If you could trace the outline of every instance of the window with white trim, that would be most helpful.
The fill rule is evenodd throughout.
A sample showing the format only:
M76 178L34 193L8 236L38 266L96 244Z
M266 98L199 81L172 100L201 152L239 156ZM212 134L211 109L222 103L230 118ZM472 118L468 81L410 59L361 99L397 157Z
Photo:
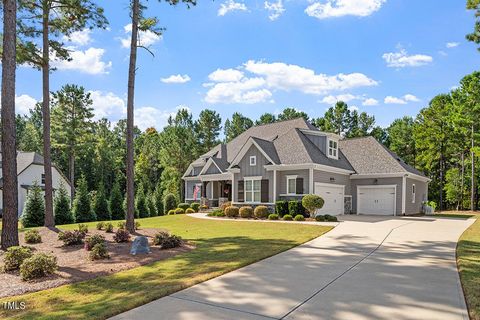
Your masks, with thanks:
M256 166L256 156L250 156L249 160L250 166Z
M296 194L296 182L297 176L288 176L286 177L287 181L287 194Z
M338 159L338 142L335 140L328 139L328 157Z
M245 179L245 202L258 203L262 202L261 201L261 180L259 179Z
M412 184L412 203L415 203L416 188L415 184Z

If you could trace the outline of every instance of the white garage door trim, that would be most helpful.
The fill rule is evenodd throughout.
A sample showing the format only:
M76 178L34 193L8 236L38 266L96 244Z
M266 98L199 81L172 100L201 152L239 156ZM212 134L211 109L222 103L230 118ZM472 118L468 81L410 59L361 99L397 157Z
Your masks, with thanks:
M356 209L357 207L357 213L355 214L359 215L360 201L360 190L363 189L377 189L390 188L394 188L395 195L394 196L393 215L394 216L396 216L397 196L397 185L360 185L362 186L357 186L357 204Z
M317 194L316 189L317 191L317 186L322 187L331 187L339 189L343 190L342 191L342 200L341 198L342 203L341 207L341 211L340 215L344 215L344 202L343 204L345 193L345 185L335 184L323 183L319 182L315 182L314 187L314 193Z

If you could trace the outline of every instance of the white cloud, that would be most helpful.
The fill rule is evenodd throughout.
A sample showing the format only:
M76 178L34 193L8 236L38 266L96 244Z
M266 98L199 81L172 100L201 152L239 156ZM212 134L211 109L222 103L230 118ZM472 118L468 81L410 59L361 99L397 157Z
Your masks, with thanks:
M161 129L168 124L167 123L168 119L172 112L164 111L158 109L150 106L135 108L135 125L142 130L144 130L150 127L154 127L158 130L162 130Z
M332 95L326 96L320 101L321 103L330 104L334 104L339 101L342 101L346 103L353 100L358 99L358 97L351 94L341 94L343 95L338 95L336 96Z
M271 101L272 94L272 90L278 90L289 91L294 90L309 94L326 94L333 91L339 91L357 87L377 85L377 82L360 73L344 74L339 74L331 76L323 74L316 74L314 70L309 69L294 65L288 65L284 63L269 63L250 60L241 67L244 71L233 69L218 69L209 75L209 80L216 82L214 83L207 83L203 86L209 88L205 100L210 103L245 103L250 104L260 102ZM244 74L249 71L249 76Z
M387 96L384 100L384 103L387 104L406 104L409 102L419 102L420 100L415 96L411 94L407 94L402 97Z
M33 109L35 105L38 101L34 98L26 94L23 94L19 96L15 95L15 105L16 113L19 114L24 115L28 114L30 109Z
M218 11L218 16L224 16L228 13L234 11L247 11L247 7L244 3L236 2L233 0L228 0L226 1L220 5L220 7Z
M388 67L402 68L405 67L415 67L425 65L432 62L433 58L427 55L421 54L408 55L407 51L402 48L399 52L393 53L394 52L382 54L382 58L387 62Z
M460 43L456 42L448 42L447 44L446 42L446 47L449 48L454 48L458 46L459 46Z
M305 9L305 13L309 16L321 19L346 16L358 16L363 17L368 16L379 10L386 0L327 0L325 1L316 1L312 3Z
M83 46L90 44L92 40L90 34L91 36L91 30L89 29L84 29L82 30L73 32L70 36L63 36L63 41L70 42L76 45Z
M285 11L286 10L283 5L283 0L279 0L275 2L264 1L264 8L268 11L270 12L269 17L270 20L273 21L279 18Z
M72 51L69 52L72 59L71 61L61 60L52 60L52 66L60 70L73 70L78 71L89 74L107 74L112 65L111 61L106 62L101 60L106 50L99 48L95 48L91 47L84 51L73 48L68 48Z
M357 111L358 113L359 109L357 106L351 105L353 106L349 106L348 109L348 110L352 112Z
M138 36L138 45L145 47L148 47L154 44L162 39L161 35L157 35L157 34L153 32L148 30L146 31L140 31L139 29ZM132 25L131 23L124 26L124 30L125 34L129 35L128 37L120 39L123 48L130 48L131 40L131 35Z
M94 110L95 119L107 118L114 121L124 118L126 114L126 103L124 99L111 92L104 92L96 90L92 91L89 91L93 104L92 106Z
M182 84L190 81L191 79L187 74L183 75L178 74L176 75L172 75L166 78L162 78L161 81L164 83L169 83Z
M364 106L374 106L378 105L379 101L373 98L368 98L366 99L362 102L363 107Z

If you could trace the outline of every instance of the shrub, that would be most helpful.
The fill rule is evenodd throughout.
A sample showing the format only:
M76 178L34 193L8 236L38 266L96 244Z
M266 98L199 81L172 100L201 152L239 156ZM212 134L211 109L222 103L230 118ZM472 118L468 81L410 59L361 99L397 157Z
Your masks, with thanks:
M85 224L78 224L78 231L85 233L85 234L88 233L88 226Z
M338 221L337 217L330 215L328 215L328 214L324 216L325 220L329 222L336 222Z
M140 222L136 221L135 220L135 225L134 226L135 230L138 230L139 229L141 225Z
M96 225L96 229L98 230L102 230L105 226L105 223L103 222L98 222Z
M105 241L105 237L101 235L97 234L95 235L93 235L87 238L86 237L84 248L88 251L92 250L92 248L97 244L106 242Z
M432 211L435 211L437 206L437 203L434 201L428 201L427 204L429 206L434 210Z
M156 211L156 215L159 216L165 215L164 214L164 206L162 194L162 190L159 183L156 187L153 194L153 200Z
M275 213L282 217L287 214L289 214L288 206L288 202L286 201L276 201L275 206Z
M315 215L315 220L319 222L321 222L325 221L325 216L321 215L317 215L316 217Z
M63 241L64 245L67 246L82 244L86 234L78 230L73 230L75 231L70 231L60 232L58 236L58 240Z
M158 233L155 236L153 241L154 245L159 245L163 249L168 249L177 247L181 246L182 242L182 241L181 237L174 235L172 235L167 232L162 231Z
M225 217L225 213L220 209L217 209L207 214L207 216L212 217L212 216L215 217Z
M109 222L107 223L106 223L104 227L105 231L105 232L110 233L114 232L113 231L113 224Z
M182 208L185 212L189 207L190 209L190 204L186 203L180 203L178 206L178 208Z
M195 213L195 210L191 208L187 208L185 212L185 213L190 214Z
M245 218L252 218L253 216L253 208L249 206L244 206L239 209L239 213L240 217Z
M299 214L295 216L294 219L296 221L305 221L305 217L303 215Z
M175 210L173 209L172 209L168 211L168 215L174 215L175 214Z
M100 183L100 184L93 200L92 206L93 210L96 215L97 220L101 220L103 221L107 220L111 220L111 214L109 210L108 202L106 197L104 188L103 183Z
M231 205L232 207L232 203L229 201L225 202L220 206L220 208L221 210L225 212L226 208L230 207Z
M171 193L170 193L166 195L164 201L164 211L169 212L170 210L174 210L177 206L177 201L175 195Z
M24 260L28 259L33 255L32 251L29 247L19 246L14 246L8 248L4 256L4 263L3 270L7 272L7 271L11 271L19 269Z
M200 208L200 210L203 210L201 211L206 210L209 208L208 206L204 204L205 205L201 205Z
M23 261L20 267L20 273L22 280L29 280L38 278L46 276L55 272L58 268L57 263L57 258L50 254L42 253L38 253Z
M292 221L293 219L293 217L291 215L287 214L283 216L283 220L288 221Z
M270 214L268 216L269 221L270 220L279 220L279 215L274 213Z
M130 238L130 234L127 230L123 229L118 229L113 237L114 241L118 243L127 242L129 242Z
M117 223L117 227L120 229L125 229L126 227L126 222L124 221L120 221Z
M185 212L185 210L181 208L177 208L173 211L175 211L175 214L184 214Z
M25 242L29 244L34 244L42 242L42 240L38 230L27 230L25 233Z
M193 203L191 203L190 208L191 208L195 211L193 212L199 212L200 206L200 204L195 202Z
M74 222L74 218L71 210L70 203L70 199L66 189L62 183L56 195L54 201L54 208L55 224L57 225L70 224Z
M307 195L302 198L302 206L306 209L307 209L311 217L312 217L316 214L315 213L317 210L322 208L324 204L324 199L317 195L311 194Z
M115 181L110 195L109 208L111 215L111 219L114 220L120 220L125 219L125 211L123 207L123 196L121 192L119 182Z
M257 206L254 211L254 214L256 218L260 219L264 219L268 217L269 213L268 207L264 206Z
M96 216L94 211L92 210L90 200L90 196L87 189L87 182L83 174L78 183L72 209L73 214L77 223L82 222L96 221Z
M38 182L34 182L32 189L29 191L24 209L22 214L22 218L21 220L22 224L25 228L41 226L44 224L45 215L45 211L44 198L41 190L37 183Z
M108 259L110 257L107 250L106 244L104 242L102 243L98 243L94 245L90 253L89 254L89 259L92 260Z
M238 217L239 215L239 208L235 206L228 206L224 211L224 212L227 217Z
M142 218L149 217L149 212L148 208L146 204L146 199L143 185L141 183L138 189L135 198L135 209L136 217Z
M302 204L302 201L298 200L292 200L288 202L289 214L293 216L299 215L303 215L305 218L305 209Z

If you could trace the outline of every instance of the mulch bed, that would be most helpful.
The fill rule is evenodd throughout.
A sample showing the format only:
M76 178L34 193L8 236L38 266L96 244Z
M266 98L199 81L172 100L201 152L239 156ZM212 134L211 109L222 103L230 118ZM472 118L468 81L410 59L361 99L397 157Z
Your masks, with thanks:
M105 236L110 259L98 260L92 261L88 259L89 252L84 249L83 245L67 246L63 246L63 242L58 240L58 233L60 230L50 230L46 228L39 228L38 230L42 238L42 243L36 244L26 244L24 240L24 232L20 233L20 245L25 245L34 249L34 252L43 252L50 253L57 257L59 269L54 275L28 282L22 281L18 273L0 273L0 297L12 296L34 291L38 291L66 284L94 278L118 272L172 257L178 254L192 250L193 246L189 244L185 244L181 247L172 249L162 250L158 247L153 245L153 237L160 229L141 229L132 235L132 241L137 235L142 235L148 238L151 251L151 254L130 255L131 242L127 243L117 243L113 241L113 237L114 233L107 233L101 230L89 230L87 237L97 233ZM0 256L0 266L3 265L3 251Z

